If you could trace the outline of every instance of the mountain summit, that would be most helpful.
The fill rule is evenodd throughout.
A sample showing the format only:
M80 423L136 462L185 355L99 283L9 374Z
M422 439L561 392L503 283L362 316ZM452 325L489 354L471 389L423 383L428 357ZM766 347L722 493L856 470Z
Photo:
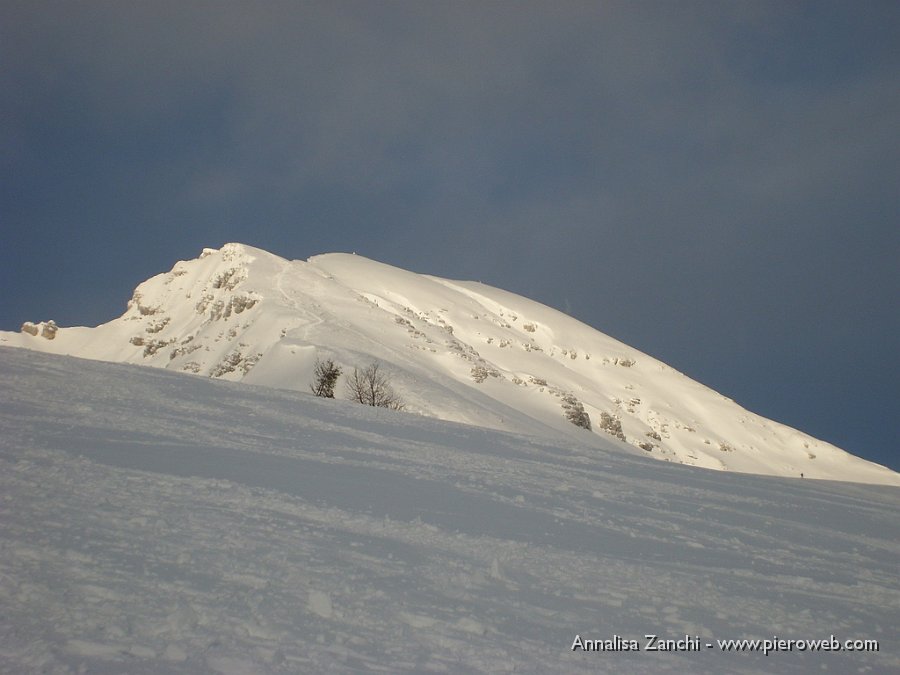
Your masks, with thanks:
M344 378L354 369L378 362L410 412L479 426L547 437L565 435L584 443L619 444L620 448L658 459L729 471L900 485L900 475L796 430L757 415L659 361L549 307L514 294L474 282L454 281L418 274L349 254L328 254L292 262L254 247L231 243L219 249L205 249L197 259L176 263L172 270L139 284L121 317L94 328L61 328L51 321L24 324L20 333L0 332L0 344L99 360L141 364L247 383L308 392L317 360L332 359L345 372L335 392L344 397Z

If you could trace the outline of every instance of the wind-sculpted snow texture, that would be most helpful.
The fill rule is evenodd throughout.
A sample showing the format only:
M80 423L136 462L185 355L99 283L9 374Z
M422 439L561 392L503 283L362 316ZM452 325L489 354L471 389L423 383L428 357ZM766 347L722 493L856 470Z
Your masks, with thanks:
M446 420L604 446L611 437L622 449L667 461L742 472L900 485L899 474L851 455L827 443L754 414L660 362L560 312L517 295L474 282L458 282L417 274L348 254L329 254L293 262L243 244L228 244L219 249L206 249L197 260L178 262L172 270L140 284L122 317L95 328L60 328L50 322L26 323L20 333L0 332L0 344L102 360L143 364L213 377L308 392L316 359L332 359L346 374L375 362L382 364L407 411Z
M624 453L612 441L588 443L517 435L280 390L205 379L156 370L0 348L0 649L0 673L539 673L618 672L725 673L898 672L897 627L900 623L900 491L894 487L713 472ZM730 652L704 646L722 638L829 639L878 639L879 652ZM698 636L704 647L698 652L573 652L574 640L643 640L647 633L670 639Z

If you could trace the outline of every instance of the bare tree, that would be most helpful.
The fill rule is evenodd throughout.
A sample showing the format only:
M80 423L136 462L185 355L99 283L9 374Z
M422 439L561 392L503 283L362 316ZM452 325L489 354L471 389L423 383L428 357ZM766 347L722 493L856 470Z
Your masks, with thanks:
M361 371L355 367L353 373L347 377L347 390L350 399L364 405L388 408L394 410L403 410L405 405L400 396L396 394L390 385L388 376L381 370L380 364L373 363Z
M343 370L330 359L323 361L317 359L314 372L314 380L310 385L311 392L319 397L330 398L334 398L334 390L337 380Z

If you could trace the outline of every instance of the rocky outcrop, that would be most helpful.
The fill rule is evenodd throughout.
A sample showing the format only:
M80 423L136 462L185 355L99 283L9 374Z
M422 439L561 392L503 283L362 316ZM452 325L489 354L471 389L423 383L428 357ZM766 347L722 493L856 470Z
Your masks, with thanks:
M51 340L55 339L58 328L57 324L52 320L45 322L41 322L37 324L30 322L23 323L21 327L21 332L34 336L39 336Z

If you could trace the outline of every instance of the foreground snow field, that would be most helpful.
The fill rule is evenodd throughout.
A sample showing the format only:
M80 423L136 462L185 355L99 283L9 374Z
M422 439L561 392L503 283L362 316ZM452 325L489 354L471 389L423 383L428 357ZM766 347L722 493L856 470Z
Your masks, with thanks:
M527 437L283 391L135 367L0 347L0 638L0 671L5 673L632 672L714 673L743 672L897 672L900 616L900 490L894 487L745 475L667 464L609 447ZM734 638L825 640L878 640L880 651L726 652L716 641ZM646 652L646 633L669 639L699 636L700 651ZM639 640L640 651L588 652L571 649L577 635L583 640Z

